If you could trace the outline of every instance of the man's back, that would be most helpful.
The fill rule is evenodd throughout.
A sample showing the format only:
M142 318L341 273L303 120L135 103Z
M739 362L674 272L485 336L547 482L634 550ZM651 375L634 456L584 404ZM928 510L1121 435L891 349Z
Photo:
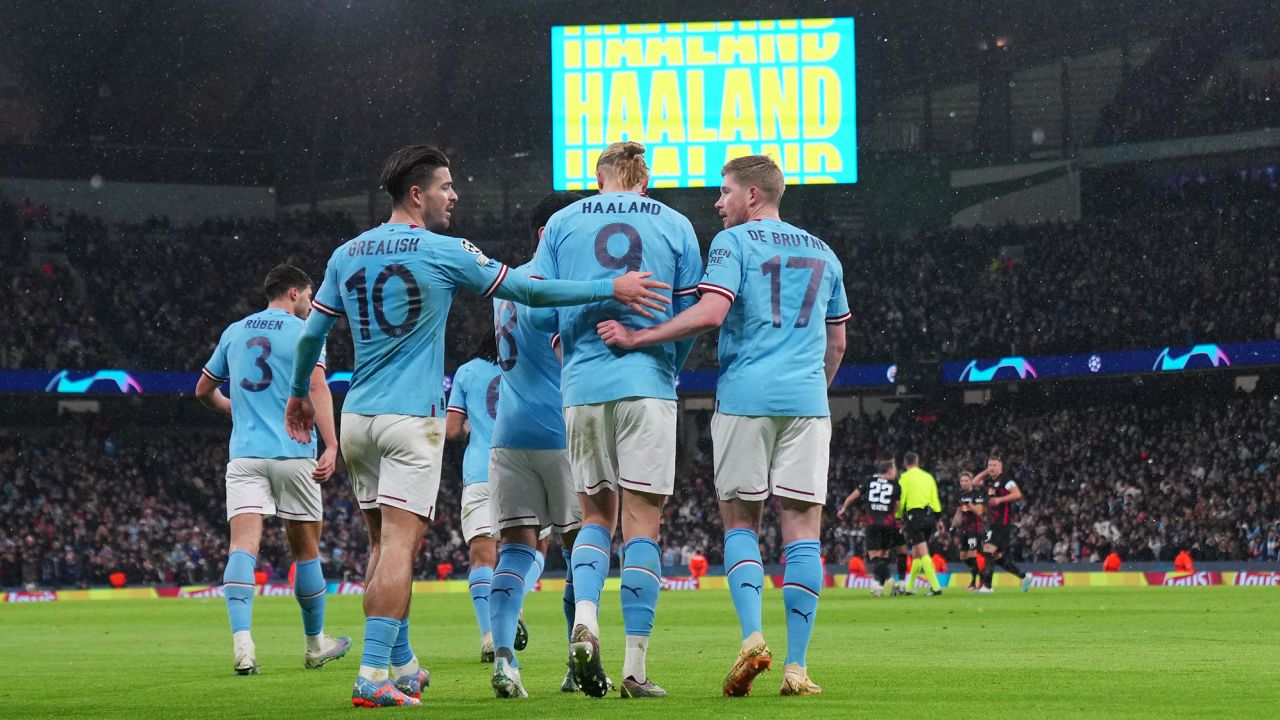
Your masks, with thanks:
M931 474L918 467L912 467L904 470L899 479L899 483L902 488L902 511L924 508L930 508L936 512L940 511L940 501L938 497L936 481Z
M560 386L561 366L552 346L553 335L534 328L529 318L530 308L508 300L494 300L494 322L502 381L498 404L498 418L494 426L493 447L546 450L565 449L566 443ZM528 274L531 263L510 272Z
M316 447L313 430L311 442L306 444L295 442L285 432L284 411L289 392L289 382L298 338L304 324L301 319L280 308L269 308L236 321L225 330L213 355L202 373L216 381L230 384L233 427L230 445L230 457L282 458L315 457ZM324 365L323 351L319 364Z
M868 525L894 526L894 505L900 500L901 490L897 483L877 475L868 479L864 485L861 493L867 504L866 508Z
M707 275L699 287L700 292L716 292L729 298L733 303L721 327L719 339L720 376L717 387L717 407L721 413L756 416L829 416L824 360L827 342L826 323L843 323L849 316L841 262L825 243L802 230L780 220L763 219L728 228L714 238L708 257Z
M447 314L458 289L464 287L486 295L493 293L507 273L506 265L488 258L467 241L434 233L413 225L388 223L370 230L340 246L330 258L323 283L315 296L314 307L327 315L347 315L355 347L355 368L343 412L365 415L391 414L438 417L444 415L443 384L443 339Z
M616 277L632 269L653 273L653 279L668 283L676 296L692 297L701 274L700 252L691 224L684 216L661 203L637 193L605 193L573 203L551 217L535 261L535 276L573 280L595 280ZM610 348L597 336L596 325L605 319L616 319L633 326L664 322L679 310L676 306L656 312L652 321L610 301L558 309L558 323L564 359L562 378L563 403L567 406L600 403L628 397L675 398L674 381L688 351L688 344L674 343L623 353Z
M463 486L488 481L489 452L499 405L501 376L498 366L486 359L476 357L460 366L454 376L448 402L448 411L453 412L463 412L470 425L470 433L463 459Z

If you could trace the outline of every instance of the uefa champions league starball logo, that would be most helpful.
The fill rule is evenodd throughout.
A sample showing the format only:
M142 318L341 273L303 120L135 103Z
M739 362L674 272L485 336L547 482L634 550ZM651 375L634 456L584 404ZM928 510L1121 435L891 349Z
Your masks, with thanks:
M1096 354L1089 356L1087 363L1088 370L1092 373L1096 373L1100 371L1102 367L1102 360L1100 356Z

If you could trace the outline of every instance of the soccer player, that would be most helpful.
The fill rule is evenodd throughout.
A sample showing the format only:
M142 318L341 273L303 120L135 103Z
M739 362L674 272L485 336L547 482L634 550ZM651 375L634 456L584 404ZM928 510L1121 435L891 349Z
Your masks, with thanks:
M613 306L595 304L564 309L533 320L545 329L559 329L563 354L562 389L570 462L584 517L570 557L575 589L575 624L572 647L576 682L587 695L603 698L609 686L599 654L598 603L610 560L610 549L621 506L624 546L621 577L621 597L626 640L621 693L623 697L661 697L667 694L647 676L646 661L662 576L657 542L663 502L674 489L676 441L676 378L692 342L668 343L633 353L622 353L605 345L595 332L598 322L619 317L634 322L642 318ZM599 156L596 171L599 194L568 206L550 218L535 260L535 273L541 277L589 280L612 278L625 271L643 269L674 285L675 311L692 304L702 272L701 255L693 228L683 215L644 194L650 177L642 144L619 141L608 146Z
M854 502L864 497L867 502L865 540L867 554L873 565L873 574L880 586L872 590L872 596L881 597L891 581L889 558L896 545L897 527L896 515L901 496L901 486L896 482L897 474L896 463L892 456L883 456L876 461L875 474L859 488L855 488L846 498L836 514L843 519Z
M983 533L983 522L982 517L985 511L986 497L980 485L975 484L973 473L965 471L960 474L960 494L958 500L958 505L951 524L953 531L959 530L961 537L959 557L967 564L971 573L970 585L965 589L972 591L982 586L977 558L980 553Z
M233 637L234 671L242 676L259 673L250 627L255 587L254 572L265 516L282 517L290 550L296 564L294 594L301 609L305 639L304 667L317 668L346 654L352 645L349 637L332 638L323 632L327 587L318 555L323 516L321 487L334 473L337 449L331 398L326 382L323 352L307 366L306 380L315 396L316 416L326 449L317 462L314 432L296 441L282 430L287 391L286 379L292 368L296 343L310 310L313 282L303 270L285 264L273 268L263 282L268 308L233 323L223 333L196 386L195 395L206 407L230 415L233 422L226 478L227 513L232 538L222 585ZM223 383L230 383L230 399L218 390Z
M562 403L558 336L536 329L530 320L530 307L503 300L494 302L494 323L502 380L489 469L494 498L492 507L503 542L495 586L512 590L492 596L491 608L497 651L491 683L497 698L526 697L514 651L521 649L518 616L524 595L531 587L527 571L538 564L538 551L534 549L539 527L549 528L560 535L566 571L563 601L568 637L572 633L575 609L575 597L570 552L582 520L568 456ZM552 214L583 198L580 194L560 192L546 196L531 212L531 227L535 242L540 239ZM560 690L576 692L571 661ZM511 272L529 274L533 265L529 262Z
M903 459L905 469L898 481L902 489L902 499L896 514L903 520L905 535L914 559L906 583L908 588L914 587L915 580L920 574L924 575L930 586L928 596L940 596L942 592L927 542L936 530L941 532L942 526L939 516L941 507L936 481L932 475L919 467L919 455L914 452L906 452Z
M428 676L412 652L408 638L408 615L414 554L435 510L444 440L443 359L445 321L454 295L461 288L537 306L617 300L637 312L665 308L668 299L653 289L670 287L639 272L593 282L535 282L510 272L505 264L486 257L469 241L438 234L447 228L456 197L447 157L434 147L416 145L399 149L387 160L380 182L392 199L393 210L388 222L338 246L328 262L324 281L313 301L314 309L299 339L285 421L293 438L306 438L315 419L309 396L308 372L319 354L323 340L339 315L348 316L355 347L355 369L343 410L341 444L356 496L370 532L371 546L364 603L366 618L364 653L351 699L359 707L417 705Z
M1011 503L1022 500L1023 495L1017 483L1010 477L1004 477L1003 459L994 453L989 456L987 467L975 477L974 481L980 488L985 481L987 493L988 522L983 547L985 555L985 569L982 575L982 587L976 592L984 594L993 593L993 582L994 566L998 565L1021 580L1020 589L1026 593L1030 588L1031 576L1023 572L1007 554L1010 550L1011 530L1016 516Z
M712 240L698 303L667 323L632 331L617 321L602 322L597 330L607 343L628 349L678 341L719 327L719 372L712 428L716 487L726 534L724 554L732 597L742 630L740 653L723 686L724 695L747 695L756 676L771 667L773 657L761 634L761 588L763 573L758 536L765 500L777 497L786 558L783 592L789 645L781 689L783 695L812 695L822 691L807 675L806 656L824 575L819 543L822 508L826 501L831 429L827 392L845 350L845 322L850 318L840 260L825 243L803 230L780 220L779 206L784 190L783 172L769 157L756 155L732 160L723 167L721 193L716 205L726 228Z
M481 662L492 662L494 650L490 622L490 589L497 557L497 549L490 509L491 487L489 483L488 458L493 428L496 417L501 376L497 361L497 353L493 335L484 332L471 359L459 367L454 375L447 406L445 438L450 441L467 441L463 459L463 486L461 514L463 538L468 544L470 553L469 590L481 635Z

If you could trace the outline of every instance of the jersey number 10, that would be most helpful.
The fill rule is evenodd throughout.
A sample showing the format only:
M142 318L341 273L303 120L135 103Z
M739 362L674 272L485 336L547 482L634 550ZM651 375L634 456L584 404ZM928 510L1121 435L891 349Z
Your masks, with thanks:
M355 294L359 314L358 323L361 340L371 340L370 315L371 305L373 318L380 330L388 336L398 338L408 333L416 324L421 314L422 307L421 292L411 271L403 265L394 262L382 268L375 280L372 289L371 297L366 295L366 269L362 268L346 279L345 288ZM387 318L384 308L384 293L387 282L393 277L399 279L403 284L407 299L407 312L401 323L393 323Z

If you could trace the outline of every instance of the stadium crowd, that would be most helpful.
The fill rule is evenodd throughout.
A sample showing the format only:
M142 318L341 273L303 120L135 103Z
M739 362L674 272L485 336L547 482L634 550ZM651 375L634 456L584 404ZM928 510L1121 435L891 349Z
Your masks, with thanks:
M1087 222L998 229L952 229L920 232L910 236L854 236L839 227L809 228L841 252L852 313L846 363L998 356L1280 338L1280 254L1259 252L1280 238L1280 187L1273 176L1244 190L1215 195L1188 185L1177 189L1186 199L1175 212L1122 214ZM283 260L300 266L317 279L331 250L358 230L344 214L306 213L277 220L207 222L195 227L174 228L161 221L117 225L75 215L64 220L65 252L42 260L28 249L0 288L0 309L19 320L0 342L0 367L189 370L200 367L216 342L218 329L261 306L258 288L266 269ZM482 332L491 331L488 303L461 292L447 330L447 368L457 366ZM334 369L351 368L352 356L348 333L343 323L330 337L329 364ZM688 367L715 367L714 339L700 340ZM38 226L38 218L11 204L0 207L6 223ZM475 223L476 233L513 234L495 221Z
M964 407L930 413L902 410L889 417L847 417L836 422L822 552L830 563L863 554L863 519L837 521L833 512L844 495L867 476L878 450L919 451L940 482L946 519L954 509L959 469L982 469L989 448L1000 447L1008 470L1027 496L1019 506L1014 555L1021 561L1098 563L1113 550L1127 561L1170 561L1183 549L1199 560L1280 561L1280 399L1255 395L1201 396L1133 402L1124 399L1049 407ZM83 418L55 428L0 432L0 465L14 469L0 486L0 587L73 587L108 584L110 574L122 571L130 584L190 584L219 582L228 541L221 479L226 457L226 428L185 431L120 426ZM722 536L712 484L709 438L703 438L683 456L675 495L665 508L661 542L665 573L684 576L690 557L701 550L714 566L722 561ZM342 472L325 486L326 525L322 546L323 569L330 580L360 580L367 554L366 533ZM416 577L467 576L467 549L459 530L460 448L451 445L437 515L414 568ZM290 561L281 527L272 521L263 538L259 569L275 580L286 578ZM761 536L765 562L778 562L783 545L776 522L767 522ZM934 540L943 556L955 559L954 541L944 536ZM558 567L558 553L551 553L550 567Z

